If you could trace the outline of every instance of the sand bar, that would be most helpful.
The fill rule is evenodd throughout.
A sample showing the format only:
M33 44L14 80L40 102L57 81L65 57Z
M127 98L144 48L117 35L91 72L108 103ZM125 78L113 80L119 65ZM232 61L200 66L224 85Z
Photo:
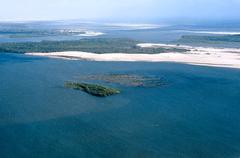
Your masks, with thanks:
M194 65L212 66L219 67L240 68L240 49L234 48L209 48L199 47L171 45L161 44L143 43L136 46L147 48L148 47L168 47L185 48L189 50L188 52L180 53L173 52L156 54L137 54L115 53L99 54L86 52L74 51L62 52L40 53L26 53L27 55L42 56L57 58L69 59L78 60L103 61L116 61L137 62L135 61L144 62L173 62L184 63Z

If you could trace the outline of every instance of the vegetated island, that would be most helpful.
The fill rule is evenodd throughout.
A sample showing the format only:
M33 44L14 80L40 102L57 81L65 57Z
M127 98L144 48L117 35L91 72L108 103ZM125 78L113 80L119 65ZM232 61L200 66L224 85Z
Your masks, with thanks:
M103 32L99 32L83 29L48 29L44 28L40 29L31 29L27 26L26 26L20 25L22 26L17 26L17 28L5 28L4 30L4 27L0 29L0 34L2 34L6 37L11 38L25 38L40 37L44 37L49 36L53 37L62 36L75 36L92 37L99 36L105 34ZM0 26L1 28L1 23ZM11 27L13 26L8 26Z
M210 44L227 43L239 43L240 41L240 35L210 35L185 35L183 36L178 40L175 42L182 43L201 43Z
M92 95L95 96L101 97L105 97L117 94L121 93L120 92L119 90L112 88L105 87L95 84L82 83L70 82L65 82L64 87L66 88L70 88L76 90L80 90L87 93Z
M154 54L172 52L185 52L189 50L183 48L169 47L146 48L138 47L137 44L142 42L140 41L122 38L92 38L90 39L85 39L70 41L50 41L34 42L4 43L0 43L0 52L11 53L24 53L39 52L44 53L73 51L88 52L100 54L109 53L117 53L140 54Z

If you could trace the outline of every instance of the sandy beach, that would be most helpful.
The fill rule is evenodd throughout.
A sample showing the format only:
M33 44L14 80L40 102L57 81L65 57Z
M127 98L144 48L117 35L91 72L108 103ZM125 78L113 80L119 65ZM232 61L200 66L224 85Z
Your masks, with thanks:
M234 48L212 48L196 47L181 45L171 45L161 44L147 43L137 44L137 46L145 48L150 48L155 47L153 48L163 47L167 48L168 47L184 48L189 50L188 52L180 53L173 52L157 54L136 54L116 53L98 54L94 53L74 51L62 52L40 53L36 52L30 53L26 53L26 55L40 56L44 56L48 57L68 59L77 60L103 61L118 61L137 62L135 61L144 62L173 62L184 63L193 65L212 66L217 67L240 68L240 49Z

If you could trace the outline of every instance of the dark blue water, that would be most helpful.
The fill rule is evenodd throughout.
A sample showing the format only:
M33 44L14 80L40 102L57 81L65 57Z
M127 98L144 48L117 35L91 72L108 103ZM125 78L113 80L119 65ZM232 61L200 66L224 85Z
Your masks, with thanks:
M240 70L234 69L214 68L166 63L140 63L68 61L11 54L0 54L0 158L17 158L21 157L28 158L61 158L97 157L102 158L117 157L121 158L128 157L135 157L192 158L239 158L240 152ZM94 97L82 92L62 88L65 80L76 80L81 76L89 74L101 74L103 73L130 73L146 75L155 75L161 77L168 86L152 88L137 88L112 85L122 90L121 94L105 98Z

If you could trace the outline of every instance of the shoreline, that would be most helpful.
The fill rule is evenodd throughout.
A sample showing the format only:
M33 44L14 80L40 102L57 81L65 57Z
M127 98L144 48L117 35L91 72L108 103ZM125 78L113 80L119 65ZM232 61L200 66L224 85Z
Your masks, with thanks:
M27 55L36 56L40 56L53 58L57 58L75 60L103 61L134 62L170 62L183 63L193 65L209 66L216 67L236 68L240 69L240 49L234 48L211 48L197 47L178 45L157 44L149 43L143 43L136 46L146 48L154 48L165 47L173 48L171 47L178 48L186 48L190 50L188 52L180 53L173 52L156 54L137 54L115 53L111 53L101 54L85 52L77 51L56 52L46 53L33 52L31 53L24 53Z

